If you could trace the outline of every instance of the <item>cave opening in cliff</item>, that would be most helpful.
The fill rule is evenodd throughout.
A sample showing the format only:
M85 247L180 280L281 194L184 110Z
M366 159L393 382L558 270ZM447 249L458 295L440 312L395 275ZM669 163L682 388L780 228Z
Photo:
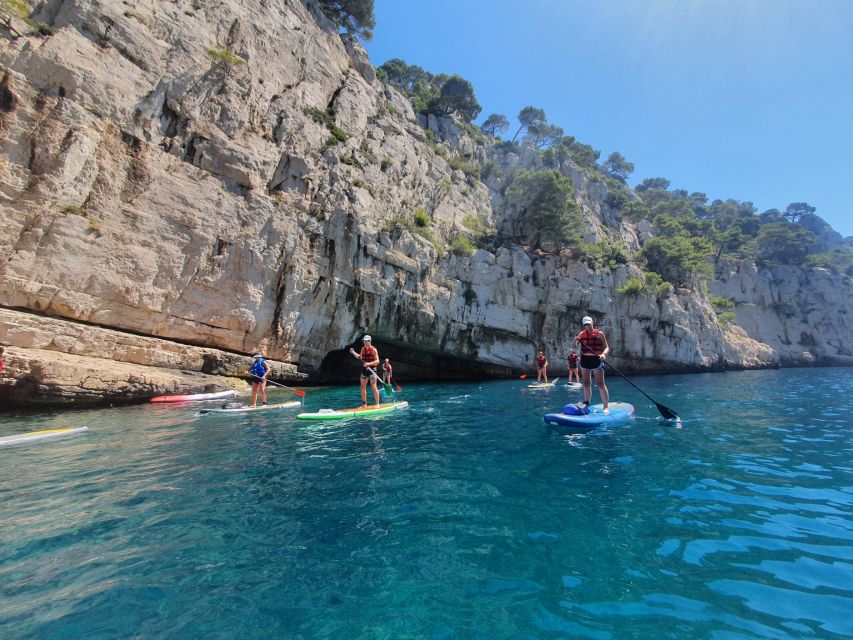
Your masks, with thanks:
M392 365L395 380L458 380L499 378L508 377L516 374L515 370L504 366L476 361L473 357L431 351L411 345L384 340L374 337L374 343L382 361L388 358ZM346 349L329 351L320 363L319 378L323 381L333 383L346 383L358 380L360 364Z

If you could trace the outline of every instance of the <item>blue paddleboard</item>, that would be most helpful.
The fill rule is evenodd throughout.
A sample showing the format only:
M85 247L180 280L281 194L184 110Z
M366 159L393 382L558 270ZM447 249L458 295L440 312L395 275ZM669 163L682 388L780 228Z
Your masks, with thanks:
M549 413L544 416L545 423L578 428L591 428L602 424L620 422L630 419L634 412L634 406L628 403L614 402L609 404L609 414L603 414L603 405L599 404L589 406L590 413L585 415L567 415L563 413Z

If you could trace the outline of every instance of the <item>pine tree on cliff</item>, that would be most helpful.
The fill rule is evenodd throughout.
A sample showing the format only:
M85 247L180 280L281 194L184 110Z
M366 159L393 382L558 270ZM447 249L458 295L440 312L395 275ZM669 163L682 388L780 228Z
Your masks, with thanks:
M370 40L372 36L372 30L375 26L374 0L318 0L323 12L341 28L366 40Z

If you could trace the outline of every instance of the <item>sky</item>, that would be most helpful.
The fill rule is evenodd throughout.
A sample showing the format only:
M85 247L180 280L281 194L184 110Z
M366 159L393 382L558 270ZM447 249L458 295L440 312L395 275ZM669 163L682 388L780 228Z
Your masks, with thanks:
M413 0L375 0L376 26L373 39L365 44L375 67L395 57L435 73L458 74L471 81L482 108L478 123L492 113L505 114L514 125L517 113L527 104L544 109L549 121L602 152L602 160L615 150L637 167L629 182L632 186L646 177L666 177L674 188L705 192L709 197L753 202L759 213L770 208L784 209L791 202L807 202L842 235L853 236L853 0L434 0L424 3Z

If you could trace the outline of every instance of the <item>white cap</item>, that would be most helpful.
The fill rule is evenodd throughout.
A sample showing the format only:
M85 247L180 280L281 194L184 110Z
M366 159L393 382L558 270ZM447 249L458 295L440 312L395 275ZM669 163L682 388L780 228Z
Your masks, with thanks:
M590 324L594 324L593 319L589 316L585 316L582 320L582 325Z
M364 341L368 341L372 340L371 336L370 335L366 335L361 339Z

